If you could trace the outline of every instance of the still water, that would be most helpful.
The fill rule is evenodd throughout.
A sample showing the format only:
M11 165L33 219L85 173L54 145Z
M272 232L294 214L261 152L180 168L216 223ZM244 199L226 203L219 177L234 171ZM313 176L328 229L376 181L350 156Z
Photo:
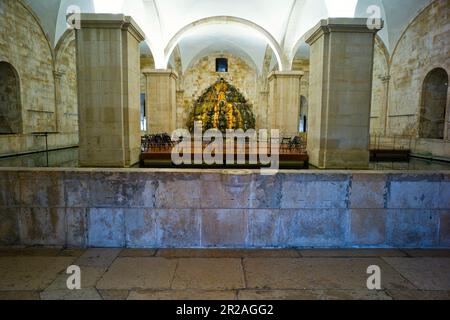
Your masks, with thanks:
M48 165L47 162L47 153L45 152L4 158L0 158L0 167L55 167L74 168L78 167L78 148L72 148L68 149L58 150L48 152ZM425 170L429 171L450 170L450 163L445 162L422 160L423 159L412 158L409 163L400 162L385 162L371 163L370 168L372 170L401 170L405 171L414 170Z

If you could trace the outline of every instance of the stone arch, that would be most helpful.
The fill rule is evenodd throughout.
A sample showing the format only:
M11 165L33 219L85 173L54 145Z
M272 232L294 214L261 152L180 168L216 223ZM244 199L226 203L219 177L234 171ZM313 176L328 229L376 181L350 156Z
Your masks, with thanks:
M420 113L420 125L419 134L421 138L434 139L444 139L445 124L447 109L448 87L448 79L449 81L448 73L442 68L435 68L428 73L424 80L422 88L422 97Z
M0 61L0 134L18 134L22 132L22 111L20 89L20 83L19 76L15 68L10 64L4 61Z
M236 24L250 28L256 31L262 35L266 40L271 47L275 54L277 59L280 71L284 71L287 66L283 52L279 44L275 38L265 29L259 25L255 23L248 20L236 17L226 16L216 16L214 17L210 17L198 20L189 24L178 31L172 38L169 42L165 49L165 65L167 66L171 55L173 51L178 44L184 34L191 30L201 26L219 24Z

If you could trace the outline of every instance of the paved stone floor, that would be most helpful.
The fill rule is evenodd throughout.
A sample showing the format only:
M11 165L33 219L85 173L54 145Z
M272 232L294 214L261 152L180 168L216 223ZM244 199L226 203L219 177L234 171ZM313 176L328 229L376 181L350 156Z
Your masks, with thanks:
M437 299L450 300L450 250L172 250L90 249L86 250L54 248L0 248L0 300L11 299L90 300L101 299L130 300L191 299L212 300L297 299ZM82 271L82 290L70 291L66 288L66 268L71 265L79 265ZM367 268L372 265L380 266L382 273L382 291L369 291L366 286L368 275Z

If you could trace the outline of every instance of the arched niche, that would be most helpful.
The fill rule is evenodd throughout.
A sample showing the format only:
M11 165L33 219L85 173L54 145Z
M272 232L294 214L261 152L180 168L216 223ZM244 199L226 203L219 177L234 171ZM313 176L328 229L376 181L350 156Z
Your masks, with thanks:
M0 64L0 134L17 134L22 132L22 118L20 92L20 84L18 74L14 67L10 64L2 61Z
M420 137L428 139L443 139L444 137L447 104L448 82L448 74L443 68L436 68L429 72L425 78L422 89L422 98L420 120Z

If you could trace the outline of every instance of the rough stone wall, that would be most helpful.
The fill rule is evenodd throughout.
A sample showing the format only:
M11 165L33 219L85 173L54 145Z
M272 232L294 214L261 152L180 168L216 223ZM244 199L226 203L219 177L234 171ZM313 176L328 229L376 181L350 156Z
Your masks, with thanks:
M59 98L57 102L58 120L58 132L73 133L78 132L78 110L77 87L76 55L75 36L75 32L70 32L62 39L56 49L56 57L55 68L60 77L57 90L60 89Z
M43 32L35 18L25 6L20 1L12 0L2 0L0 3L0 42L0 61L7 61L17 70L20 79L23 121L23 129L24 133L28 133L42 131L55 131L56 127L55 100L55 89L54 82L52 53L47 40Z
M421 248L450 246L449 210L450 206L450 175L441 173L413 174L373 172L362 173L286 172L273 176L262 176L259 170L249 171L244 174L189 171L181 173L163 173L152 170L61 170L47 171L23 169L19 171L0 169L0 245L50 245L74 247L121 247L174 248L195 247L199 248L318 247L406 247Z
M440 67L450 72L450 61L449 57L450 45L450 21L449 16L450 4L449 0L436 0L421 13L414 20L403 35L392 56L389 107L388 135L410 135L418 138L420 108L423 82L426 76L432 69Z
M206 89L216 82L219 77L222 77L236 87L250 102L253 105L255 116L258 116L259 112L257 103L259 95L258 75L257 71L241 58L227 53L221 53L219 54L212 54L202 58L198 61L183 74L179 86L180 91L183 91L183 104L178 106L178 111L177 126L180 128L185 128L190 114L192 110L194 103ZM228 73L216 73L216 58L228 58L228 64L229 68Z

